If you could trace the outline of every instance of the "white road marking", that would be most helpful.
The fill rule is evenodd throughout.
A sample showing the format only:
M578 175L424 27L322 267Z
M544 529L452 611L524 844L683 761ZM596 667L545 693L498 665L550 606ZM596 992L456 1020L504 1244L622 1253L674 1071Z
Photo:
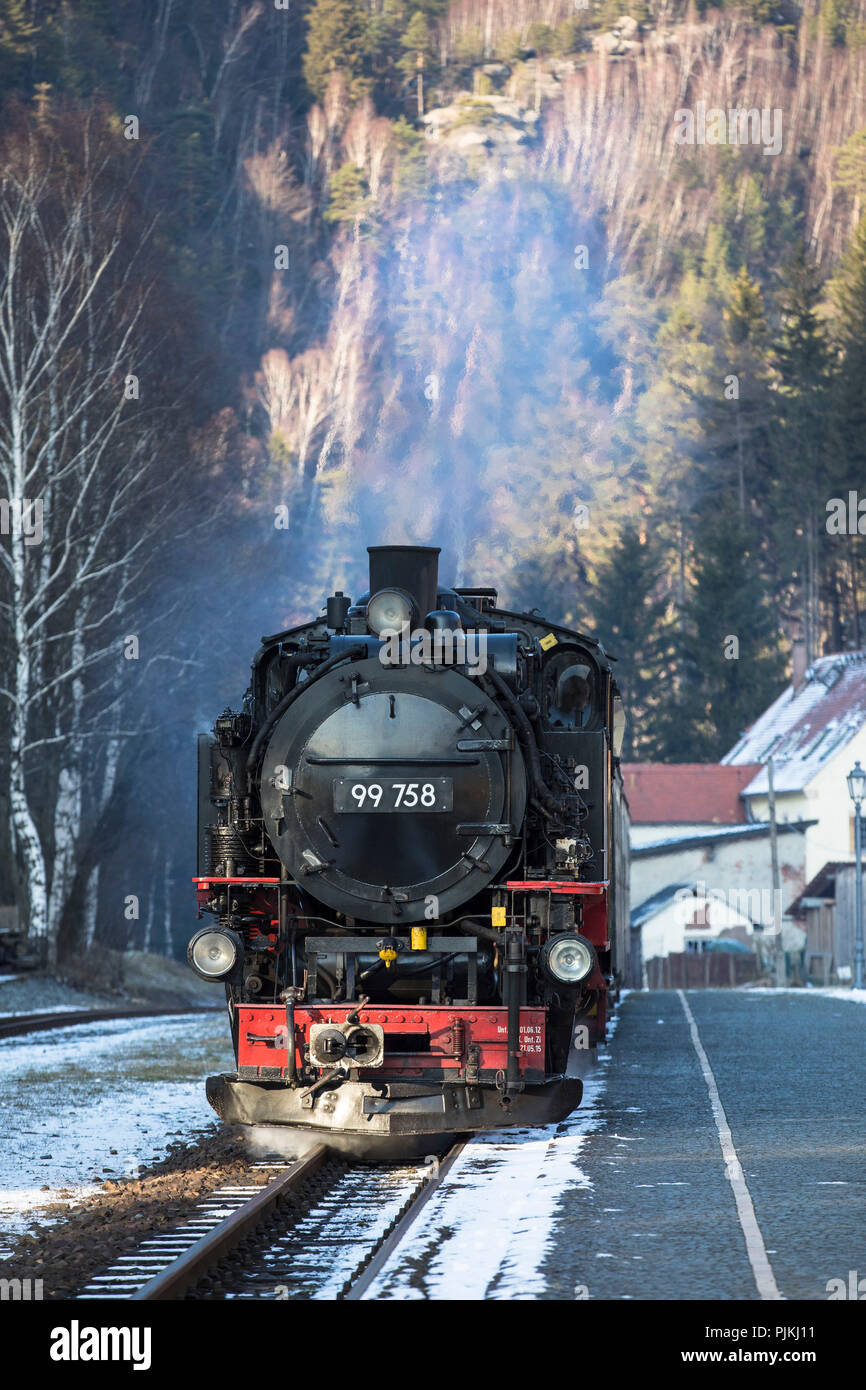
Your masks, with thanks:
M765 1301L782 1299L767 1253L743 1170L736 1152L727 1118L707 1055L703 1047L694 1017L682 990L677 990L688 1022L692 1040L706 1084L726 1169L726 1175L733 1191L739 1220L746 1244L747 1252L760 1298Z

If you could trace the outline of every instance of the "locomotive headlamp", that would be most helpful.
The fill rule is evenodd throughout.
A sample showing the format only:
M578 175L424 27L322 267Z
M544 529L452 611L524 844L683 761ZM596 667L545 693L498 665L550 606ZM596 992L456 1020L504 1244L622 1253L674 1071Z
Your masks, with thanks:
M187 954L189 963L198 975L207 980L221 980L231 973L241 958L243 949L240 937L232 929L207 927L196 933L190 941Z
M370 629L374 634L379 635L386 630L400 631L404 624L411 624L416 615L416 606L410 594L398 588L385 588L372 595L367 605L367 622Z
M545 975L555 983L563 985L577 985L590 976L596 965L596 955L592 944L578 933L562 933L550 938L542 949L540 957L540 966Z

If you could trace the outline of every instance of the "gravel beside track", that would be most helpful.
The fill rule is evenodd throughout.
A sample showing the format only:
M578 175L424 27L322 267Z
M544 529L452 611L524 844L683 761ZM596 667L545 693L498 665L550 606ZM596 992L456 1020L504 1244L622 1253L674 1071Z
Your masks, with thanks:
M72 1299L90 1281L120 1257L133 1253L144 1240L176 1227L194 1212L197 1204L220 1187L249 1182L266 1185L274 1170L259 1170L251 1179L249 1151L243 1140L228 1128L198 1139L174 1144L167 1158L133 1179L104 1183L102 1190L71 1208L60 1202L44 1211L46 1221L30 1233L18 1237L7 1259L0 1261L0 1277L42 1279L44 1300Z

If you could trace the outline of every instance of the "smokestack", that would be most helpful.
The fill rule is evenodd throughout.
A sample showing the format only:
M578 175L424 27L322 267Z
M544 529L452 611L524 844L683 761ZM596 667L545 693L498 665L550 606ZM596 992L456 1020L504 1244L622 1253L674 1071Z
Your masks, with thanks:
M793 691L795 695L799 692L805 682L807 667L806 645L803 638L799 637L794 639L792 646L792 677Z
M439 547L403 546L368 546L370 587L371 596L383 588L399 588L409 593L417 603L421 620L437 607Z

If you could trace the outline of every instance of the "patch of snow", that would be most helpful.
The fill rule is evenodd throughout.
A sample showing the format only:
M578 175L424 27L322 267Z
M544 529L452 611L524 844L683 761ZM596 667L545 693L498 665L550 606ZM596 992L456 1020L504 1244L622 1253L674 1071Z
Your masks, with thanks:
M774 987L760 990L751 990L747 997L753 999L771 997L782 995L805 997L821 997L844 1000L861 1004L866 1004L866 989L861 989L838 987L810 987L807 995L806 990L799 988Z
M0 1236L23 1230L33 1210L59 1201L76 1200L95 1191L104 1180L132 1176L165 1154L169 1141L217 1125L204 1093L204 1074L231 1065L226 1019L211 1014L101 1021L0 1040L0 1123L5 1137L0 1152Z
M863 1005L866 1004L866 989L823 987L817 987L810 992L825 997L845 1000ZM799 993L800 991L786 989L785 993Z
M363 1296L368 1300L530 1300L543 1297L549 1284L542 1268L552 1248L555 1224L565 1194L593 1184L578 1163L588 1136L600 1126L599 1102L605 1090L609 1052L603 1051L593 1072L585 1079L582 1105L559 1125L485 1132L472 1137L405 1237ZM619 1013L609 1021L608 1038L615 1034Z
M32 1222L35 1213L46 1205L61 1203L70 1208L99 1190L99 1184L84 1184L76 1187L65 1187L56 1191L25 1187L13 1192L0 1192L0 1259L5 1258L12 1250L11 1239L26 1233ZM49 1219L41 1212L41 1225L52 1225L62 1218L59 1214Z
M13 1010L0 1013L0 1019L10 1019L21 1016L28 1016L32 1014L45 1014L87 1012L88 1010L80 1005L62 1004L34 1008ZM18 977L7 977L11 980Z

